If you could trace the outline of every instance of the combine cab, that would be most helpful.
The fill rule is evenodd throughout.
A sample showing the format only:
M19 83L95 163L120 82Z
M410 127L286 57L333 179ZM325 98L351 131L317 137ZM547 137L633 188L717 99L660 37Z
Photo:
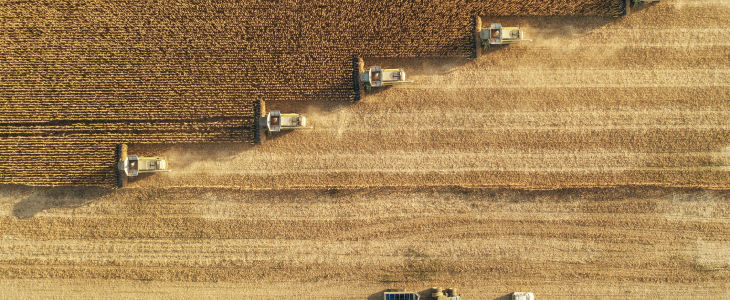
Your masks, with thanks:
M371 87L375 87L390 86L413 82L414 81L406 81L406 75L403 69L383 69L379 66L373 66L366 72L360 73L360 81L364 83L367 90Z
M533 41L528 39L523 39L525 33L518 27L502 27L501 24L491 24L490 28L482 28L479 34L480 39L484 44L493 45L509 44L518 43L524 41Z
M119 159L118 166L118 186L121 188L125 186L125 181L126 177L136 176L142 173L171 172L169 166L165 157L143 157L132 155L127 156L127 147L125 143L118 146Z

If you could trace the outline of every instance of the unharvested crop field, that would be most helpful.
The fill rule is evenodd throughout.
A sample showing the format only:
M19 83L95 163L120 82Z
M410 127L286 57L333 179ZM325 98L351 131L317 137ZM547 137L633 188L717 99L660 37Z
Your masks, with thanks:
M240 4L184 1L126 3L102 1L7 2L0 5L0 82L0 190L0 298L96 296L119 298L159 296L328 299L382 299L382 289L404 286L419 291L435 285L460 287L466 299L506 299L508 291L534 291L538 299L564 299L589 294L598 299L689 299L730 294L730 195L730 3L714 0L679 0L635 7L630 15L615 18L617 1L405 1L376 3L357 1L248 1ZM313 130L271 134L262 145L251 145L254 100L265 100L267 109L306 114ZM130 178L128 188L115 190L115 145L127 142L130 154L167 156L174 172ZM363 57L366 66L404 67L412 84L363 92L354 103L352 57ZM475 15L486 25L521 26L533 42L486 49L473 59Z

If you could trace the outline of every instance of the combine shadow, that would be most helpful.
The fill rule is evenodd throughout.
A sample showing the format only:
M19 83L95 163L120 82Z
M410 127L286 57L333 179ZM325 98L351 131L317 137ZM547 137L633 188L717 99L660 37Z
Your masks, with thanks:
M495 300L511 300L512 293L507 293L509 294L506 294L502 296L495 298L492 299Z
M384 293L389 291L391 289L385 289L376 293L369 295L367 299L370 300L383 300L384 298Z
M374 87L369 90L371 91L368 91L363 88L363 89L361 92L361 97L363 98L367 96L380 94L394 87L392 86L385 86L383 87Z
M262 129L261 132L261 138L262 144L264 144L268 142L272 142L294 133L298 130L282 130L278 132L273 132L269 133L268 134L266 129ZM306 113L302 113L305 114L306 116Z
M61 208L72 209L84 206L108 194L115 192L115 189L99 187L35 187L15 185L4 185L0 187L0 195L6 198L18 198L22 199L13 206L12 213L15 217L22 219L32 218L37 214L46 210L56 208Z

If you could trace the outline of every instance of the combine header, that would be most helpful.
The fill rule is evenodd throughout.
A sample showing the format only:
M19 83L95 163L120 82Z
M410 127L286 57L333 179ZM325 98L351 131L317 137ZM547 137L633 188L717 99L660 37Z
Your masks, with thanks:
M118 172L118 187L123 188L125 185L125 181L126 177L138 176L141 173L171 172L169 166L165 157L144 157L133 155L127 155L127 144L121 144L117 146L117 152L119 153Z

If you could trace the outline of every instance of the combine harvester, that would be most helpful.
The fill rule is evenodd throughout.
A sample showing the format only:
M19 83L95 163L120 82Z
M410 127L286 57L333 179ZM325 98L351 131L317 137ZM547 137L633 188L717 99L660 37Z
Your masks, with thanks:
M266 129L267 134L284 130L312 129L313 127L307 125L307 120L304 114L292 113L283 114L278 111L272 111L267 114L264 114L265 109L264 107L265 103L261 100L257 100L254 106L254 114L257 119L254 123L254 144L262 144L261 135L261 130Z
M488 45L493 45L512 44L521 42L526 41L533 41L530 39L524 39L524 32L518 27L502 27L502 24L495 23L491 24L489 28L482 28L479 34L480 39L484 43L488 43Z
M519 43L525 41L533 41L530 39L524 39L524 31L517 27L502 27L502 25L498 23L492 23L488 28L482 28L481 18L477 15L475 23L476 24L475 37L477 47L476 52L476 57L480 57L481 51L478 45L481 45L483 49L486 49L493 45L503 45Z
M414 81L406 81L406 73L401 69L383 69L379 66L372 66L368 71L360 74L360 80L365 86L368 91L373 87L379 87L399 85L405 83L410 83Z
M361 58L355 57L353 60L353 79L355 96L354 101L360 100L360 83L364 86L366 91L370 91L374 87L383 87L399 85L405 83L411 83L414 81L406 81L406 72L402 69L384 69L380 66L371 66L366 72L364 68L364 62Z
M117 152L119 153L118 172L118 187L121 188L125 187L126 183L126 178L136 176L142 173L170 172L172 171L169 166L165 157L144 157L133 155L127 155L127 144L121 144L117 146Z

